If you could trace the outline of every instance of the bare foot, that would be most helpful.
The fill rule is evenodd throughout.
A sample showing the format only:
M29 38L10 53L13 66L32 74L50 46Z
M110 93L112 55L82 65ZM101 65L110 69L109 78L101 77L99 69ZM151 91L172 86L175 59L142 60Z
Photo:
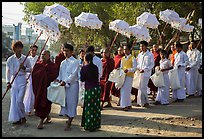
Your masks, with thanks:
M42 123L40 123L37 127L37 129L43 129L44 127Z
M52 117L48 116L45 121L45 122L42 123L46 124L51 123L51 118Z
M21 124L25 124L27 120L26 119L25 117L21 119Z
M66 127L65 126L64 131L70 131L71 129L71 123L69 122L67 122Z

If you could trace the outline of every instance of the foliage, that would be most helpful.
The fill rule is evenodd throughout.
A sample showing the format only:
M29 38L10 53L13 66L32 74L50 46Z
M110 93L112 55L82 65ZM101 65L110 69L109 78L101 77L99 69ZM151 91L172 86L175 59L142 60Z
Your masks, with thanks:
M187 17L188 13L195 9L195 13L190 23L195 26L195 29L198 29L197 24L198 20L202 14L202 3L200 2L140 2L57 2L70 10L71 16L74 22L74 17L78 16L82 12L88 12L98 14L99 19L103 22L102 30L93 30L85 28L80 27L76 27L75 24L72 24L70 30L62 26L59 26L61 34L61 38L59 41L52 44L51 48L57 52L59 52L61 43L68 42L72 43L78 49L88 44L96 46L97 52L103 47L109 47L116 34L116 32L109 30L109 22L110 22L116 19L120 19L125 21L129 23L129 25L136 25L136 18L144 12L149 12L156 15L158 20L159 20L160 24L158 28L160 33L161 33L166 23L160 20L159 19L159 12L164 10L169 9L173 10L179 13L180 17ZM44 7L54 4L54 2L25 2L24 4L25 8L24 9L25 14L24 20L27 21L28 17L32 14L39 14L43 12ZM165 36L164 41L165 39L165 45L169 41L177 30L170 27L168 24L164 32ZM120 46L120 42L124 41L128 43L133 42L133 37L129 39L119 34L115 42L115 46ZM157 30L153 29L149 29L150 31L150 35L152 38L151 44L156 43L159 37ZM185 38L190 34L187 33L181 33Z

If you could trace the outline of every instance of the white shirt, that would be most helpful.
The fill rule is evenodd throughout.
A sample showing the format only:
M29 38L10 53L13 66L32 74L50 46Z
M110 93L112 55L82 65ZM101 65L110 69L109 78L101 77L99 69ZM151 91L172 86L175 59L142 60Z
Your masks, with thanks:
M35 57L29 56L28 55L28 60L29 58L31 66L33 69L35 62L36 64L36 62L38 58L37 54Z
M137 69L140 70L144 70L144 75L149 76L151 76L151 72L153 67L154 67L154 57L152 53L148 50L146 52L142 52L138 54L137 61Z
M165 58L165 59L162 60L161 58L160 63L160 69L166 69L172 67L171 61L169 59ZM167 70L162 73L168 73L168 70Z
M132 68L130 68L129 67L128 72L135 72L137 67L137 62L135 58L132 58ZM127 61L131 55L130 53L129 55L125 57L125 61ZM121 60L120 68L122 69L123 67L123 60Z
M188 63L187 67L194 68L199 68L200 58L200 53L196 48L194 49L186 51L188 52L186 53L189 59L189 63Z
M22 64L26 56L22 54L21 53L21 57L19 58L16 57L16 54L14 54L7 59L6 68L6 82L11 82L11 77L14 76L15 76L15 75L19 69L21 62ZM26 72L30 72L31 70L31 65L29 60L27 58L24 63L24 65L26 68L26 70L25 71L21 69L19 72L17 76L20 76L24 75L25 77L26 73Z
M79 65L79 61L72 56L68 58L67 58L61 62L60 67L59 74L57 78L58 80L62 80L63 81L67 84L71 84L78 81L79 80L78 75Z
M98 67L99 77L99 81L102 76L102 62L100 58L95 55L93 58L93 64L94 64Z
M186 67L188 63L188 57L184 51L182 51L178 53L178 51L174 56L174 60L175 58L174 64L174 68L178 68L178 65L181 65L181 67Z

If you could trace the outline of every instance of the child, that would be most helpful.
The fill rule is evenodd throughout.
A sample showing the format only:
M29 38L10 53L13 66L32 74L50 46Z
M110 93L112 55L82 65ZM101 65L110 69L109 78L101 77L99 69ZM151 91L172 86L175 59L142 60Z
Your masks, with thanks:
M171 63L170 60L167 59L167 52L165 50L161 50L160 53L161 60L160 61L160 71L164 72L163 73L164 81L165 86L163 87L158 87L158 92L155 100L156 100L155 104L158 105L158 104L167 105L169 104L169 89L170 85L169 80L168 71L173 68Z

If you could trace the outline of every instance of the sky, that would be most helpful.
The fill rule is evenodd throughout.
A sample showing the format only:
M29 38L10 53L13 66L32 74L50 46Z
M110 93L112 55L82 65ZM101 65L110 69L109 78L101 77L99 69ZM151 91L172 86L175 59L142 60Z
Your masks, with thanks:
M23 18L25 14L23 13L23 9L24 9L23 5L20 5L20 2L2 2L2 24L11 25L15 24L16 26L19 22L23 23L24 26L27 26L25 25L30 26L27 23L22 20L22 18Z
M29 25L22 19L24 16L25 15L23 11L24 7L24 6L19 3L21 2L2 2L2 24L5 25L11 25L15 24L16 26L20 21L22 24L22 34L25 35L25 30L26 28L30 28L30 25ZM46 36L42 35L42 39L45 39L45 37Z

